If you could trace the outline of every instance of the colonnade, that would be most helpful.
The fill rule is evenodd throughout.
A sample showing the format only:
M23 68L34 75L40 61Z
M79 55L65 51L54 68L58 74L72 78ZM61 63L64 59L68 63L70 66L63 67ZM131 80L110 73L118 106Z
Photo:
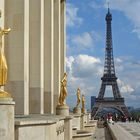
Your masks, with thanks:
M0 0L4 4L2 11L4 15L3 23L6 27L10 27L11 31L9 35L5 38L5 52L7 60L8 66L8 82L5 90L12 94L15 102L16 102L15 109L16 114L24 114L22 115L34 114L55 113L55 108L57 104L57 100L59 95L60 83L61 78L65 70L65 61L66 47L65 38L66 34L65 25L65 0L4 0Z

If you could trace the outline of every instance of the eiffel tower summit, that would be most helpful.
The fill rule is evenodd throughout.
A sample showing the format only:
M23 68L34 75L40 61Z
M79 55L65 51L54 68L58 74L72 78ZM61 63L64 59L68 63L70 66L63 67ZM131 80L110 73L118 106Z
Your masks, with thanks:
M94 106L92 110L92 117L94 118L97 114L100 109L105 108L112 108L117 109L120 113L121 111L122 115L129 116L129 113L126 106L125 107L124 98L121 96L120 91L117 82L117 78L115 72L114 60L113 55L112 35L111 23L112 19L112 13L111 15L110 10L108 7L108 13L106 15L106 19L105 17L106 23L106 40L105 57L104 69L103 76L101 78L101 85L99 93ZM105 93L105 90L107 86L112 86L113 98L111 97L104 97Z

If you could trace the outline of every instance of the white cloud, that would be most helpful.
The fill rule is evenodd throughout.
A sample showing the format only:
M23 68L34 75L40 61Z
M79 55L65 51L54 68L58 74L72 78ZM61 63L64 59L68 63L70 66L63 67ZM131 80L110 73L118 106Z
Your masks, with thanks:
M114 60L118 63L124 62L123 61L123 60L119 58L117 58Z
M92 56L87 55L83 55L82 54L78 55L76 58L75 56L75 61L73 63L73 75L76 77L82 78L87 77L85 78L90 77L94 75L99 75L100 73L101 66L101 62L99 58L96 58Z
M90 33L86 32L85 32L81 35L73 36L72 39L72 43L76 45L77 46L89 47L93 46L93 42L94 42L92 37Z
M124 69L123 60L120 58L116 58L114 59L115 67L116 69L117 67L117 71L115 72L119 73L123 71Z
M102 7L102 5L97 4L95 1L92 1L89 6L90 6L95 9L103 8Z
M67 19L66 24L68 27L79 26L82 24L83 20L82 18L78 16L78 12L79 8L78 9L75 5L68 3L67 2L66 15L66 21Z
M118 79L118 83L120 91L121 91L122 95L126 100L125 100L127 104L127 105L131 105L136 107L140 106L139 102L138 101L140 98L139 90L140 88L140 74L139 76L140 69L139 60L136 60L131 57L127 57L125 58L123 57L121 58L122 62L120 62L120 65L122 65L123 69L119 69L118 75L117 76L121 79ZM116 67L117 69L119 68L117 67Z
M70 93L71 94L75 94L77 88L80 87L83 94L90 95L97 90L96 85L100 83L94 81L98 80L94 77L98 77L99 74L101 74L102 68L101 60L98 58L92 56L80 54L81 55L67 57L66 62L67 66L68 78L68 89Z
M95 57L83 54L81 54L77 57L80 63L81 62L86 65L84 66L88 65L86 64L91 65L97 63L101 63L100 59L99 58L95 58Z
M90 96L97 96L99 92L101 81L100 79L103 73L103 69L104 61L101 61L101 59L97 57L87 55L83 54L78 54L80 55L67 57L66 62L67 62L68 82L68 88L69 96L74 95L71 98L77 98L74 96L78 87L81 89L82 94L86 94L86 98L88 103L90 103ZM123 66L123 69L120 69L118 74L117 75L120 79L117 80L120 91L122 95L126 100L126 103L129 105L133 105L138 106L139 104L137 103L136 105L135 100L136 102L139 98L140 99L139 91L140 87L140 77L139 73L140 69L140 66L138 65L135 66L132 62L132 58L125 59L121 58L116 58L116 62ZM105 94L105 96L110 97L113 95L111 90L108 91L107 88ZM130 99L132 101L131 104L129 103ZM134 63L138 64L140 63L136 62ZM137 69L133 68L136 67ZM115 68L117 68L118 71L118 67ZM107 93L110 92L110 94Z
M122 86L120 90L122 94L123 93L131 93L135 90L129 85L126 85Z
M74 61L74 57L72 56L66 58L66 62L67 70L69 74L72 72L72 65Z
M93 30L89 32L84 32L80 34L74 35L68 35L67 38L67 55L76 55L82 53L86 53L87 51L87 53L94 50L95 45L96 47L96 43L98 43L102 38L100 34L100 33L97 32Z
M67 71L69 75L70 84L72 85L71 88L75 87L75 85L79 84L80 85L85 89L87 89L87 88L84 87L89 87L88 89L93 89L93 86L90 87L89 86L93 80L91 79L93 79L99 75L99 73L100 75L102 70L103 72L103 66L102 68L101 60L98 58L92 56L80 54L80 55L73 57L74 56L67 57L66 61ZM77 81L77 84L76 83Z
M130 93L134 92L134 89L130 86L132 85L126 84L122 81L119 79L118 78L118 83L120 87L120 92L123 93L132 94Z

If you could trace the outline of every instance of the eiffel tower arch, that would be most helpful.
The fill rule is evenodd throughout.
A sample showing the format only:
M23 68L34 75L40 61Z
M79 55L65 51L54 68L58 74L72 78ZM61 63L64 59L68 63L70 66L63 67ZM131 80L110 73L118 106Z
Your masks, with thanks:
M112 18L112 13L111 15L110 10L108 7L108 13L106 15L106 19L105 17L106 23L106 42L105 53L105 57L104 72L102 78L101 76L101 81L102 81L100 90L94 106L91 114L93 119L95 117L100 109L105 107L106 108L114 108L121 112L123 115L128 116L129 116L129 113L126 106L125 107L124 98L121 96L120 91L117 82L117 78L115 72L114 60L113 53L112 36L111 24ZM106 86L112 86L113 98L107 97L109 98L104 98Z
M97 98L96 99L96 103L92 111L92 117L94 118L96 116L100 109L105 108L113 108L117 110L123 114L125 116L129 116L129 112L128 112L126 107L124 103L124 98L117 99L111 98L103 98L102 100Z

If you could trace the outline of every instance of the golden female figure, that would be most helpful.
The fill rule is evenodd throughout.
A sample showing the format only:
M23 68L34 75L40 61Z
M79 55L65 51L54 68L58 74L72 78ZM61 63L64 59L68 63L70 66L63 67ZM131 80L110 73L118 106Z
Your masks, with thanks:
M82 108L85 108L85 97L86 96L82 95Z
M10 28L8 29L2 29L0 26L0 87L5 85L7 81L7 65L5 56L4 51L3 44L2 43L3 37L4 35L9 33L10 32ZM5 92L0 89L0 97L9 97L10 95L6 92ZM1 16L1 10L0 12L0 18Z
M85 97L86 96L82 95L82 113L85 113Z
M59 105L65 105L65 100L67 96L67 75L65 72L62 80L61 83L60 95L59 98Z
M2 45L2 38L6 33L7 35L10 30L11 29L1 29L0 27L0 86L4 86L6 84L7 80L7 66L6 59L4 53L4 49Z
M80 94L81 96L81 92L79 87L77 90L77 103L76 107L78 107L80 103L81 99Z

